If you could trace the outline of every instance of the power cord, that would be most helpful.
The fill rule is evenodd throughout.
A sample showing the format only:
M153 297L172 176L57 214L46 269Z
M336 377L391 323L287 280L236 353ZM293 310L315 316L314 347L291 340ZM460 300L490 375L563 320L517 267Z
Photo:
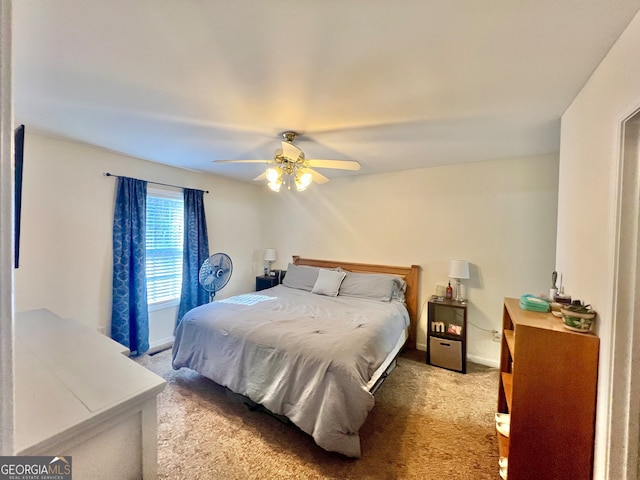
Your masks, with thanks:
M480 327L471 322L471 321L467 320L468 323L477 329L478 329L485 332L492 333L493 335L493 340L496 342L500 342L502 338L500 333L498 330L494 329L488 329Z
M418 314L418 319L421 319L424 310L425 304L429 301L430 297L427 297L420 308Z
M474 324L474 323L467 319L467 322L471 325L478 329L487 332L494 333L497 331L494 329L486 329L478 326Z

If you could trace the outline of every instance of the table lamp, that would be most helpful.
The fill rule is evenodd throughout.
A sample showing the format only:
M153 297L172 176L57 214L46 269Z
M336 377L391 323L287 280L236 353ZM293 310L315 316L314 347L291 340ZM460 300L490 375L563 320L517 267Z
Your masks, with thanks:
M277 258L277 254L275 249L271 248L268 248L264 250L264 261L267 262L267 266L265 268L265 275L270 275L271 271L271 265Z
M461 279L469 279L469 262L462 260L451 260L450 262L449 277L456 280L456 296L455 300L459 302L463 302L464 298L463 300L461 293Z

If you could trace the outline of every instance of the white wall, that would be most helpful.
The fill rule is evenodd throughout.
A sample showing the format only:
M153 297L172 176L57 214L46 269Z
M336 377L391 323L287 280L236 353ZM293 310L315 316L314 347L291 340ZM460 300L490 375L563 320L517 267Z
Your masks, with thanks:
M105 327L109 331L111 308L112 228L116 181L114 177L104 177L103 172L211 191L204 196L211 253L222 251L228 253L234 262L234 271L230 282L219 294L220 298L254 289L255 282L254 256L262 247L260 228L260 198L262 191L259 187L129 157L86 145L64 141L30 133L28 124L26 128L20 265L15 274L15 311L45 307L64 317L72 317L94 328ZM175 318L176 308L151 313L150 322L171 323ZM152 336L151 343L162 339L166 335Z
M464 282L469 300L468 320L486 330L501 329L502 301L505 296L517 297L523 294L549 292L555 257L558 159L552 155L547 156L491 161L452 166L445 166L385 174L340 178L321 186L313 185L305 192L286 191L265 193L263 233L264 247L275 246L279 257L273 268L286 268L293 254L315 258L395 265L422 265L420 305L434 293L436 284L447 281L449 260L459 258L471 262L471 279ZM493 334L471 326L468 330L468 352L470 359L493 365L498 365L500 343L493 341ZM426 308L418 328L418 348L425 349Z
M475 325L468 329L468 355L473 360L496 366L500 347L488 330L500 329L502 297L547 291L554 266L557 193L557 157L547 156L493 161L338 179L322 186L314 185L302 193L283 191L276 195L263 186L254 186L132 158L97 148L30 133L26 128L21 264L16 273L15 303L17 311L45 307L62 316L73 317L94 328L105 327L109 332L111 291L111 233L116 179L102 176L106 172L212 191L205 197L211 252L226 251L234 261L234 272L230 283L220 294L220 298L254 289L254 276L262 271L262 250L267 247L276 247L279 257L273 268L285 268L293 254L320 258L404 265L421 264L421 306L439 283L447 282L448 261L456 257L471 261L471 279L464 282L469 300L469 320ZM151 345L164 341L175 317L175 308L152 312L151 323L166 328L151 330ZM425 350L425 310L418 331L418 347Z
M558 268L563 271L567 292L588 302L598 311L597 332L601 340L596 429L595 478L636 478L625 475L623 458L626 447L624 432L616 427L609 432L609 422L615 422L615 416L623 417L624 411L611 412L613 347L616 337L626 336L632 325L616 325L615 310L615 277L618 188L620 166L621 122L640 106L640 63L637 58L640 47L640 14L633 20L563 116L559 176L557 259Z

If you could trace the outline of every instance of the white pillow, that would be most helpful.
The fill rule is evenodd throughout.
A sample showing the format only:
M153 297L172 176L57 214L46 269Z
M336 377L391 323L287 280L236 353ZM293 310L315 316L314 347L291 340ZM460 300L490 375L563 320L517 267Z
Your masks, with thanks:
M340 271L320 269L318 276L311 293L335 297L338 293L340 286L347 273Z

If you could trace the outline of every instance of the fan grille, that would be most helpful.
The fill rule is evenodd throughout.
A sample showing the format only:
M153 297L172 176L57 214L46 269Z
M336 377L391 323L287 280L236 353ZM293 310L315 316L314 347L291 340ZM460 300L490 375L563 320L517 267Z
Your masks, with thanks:
M233 269L233 265L229 255L222 253L215 253L206 259L202 264L199 271L199 283L204 290L210 293L211 298L228 283Z

